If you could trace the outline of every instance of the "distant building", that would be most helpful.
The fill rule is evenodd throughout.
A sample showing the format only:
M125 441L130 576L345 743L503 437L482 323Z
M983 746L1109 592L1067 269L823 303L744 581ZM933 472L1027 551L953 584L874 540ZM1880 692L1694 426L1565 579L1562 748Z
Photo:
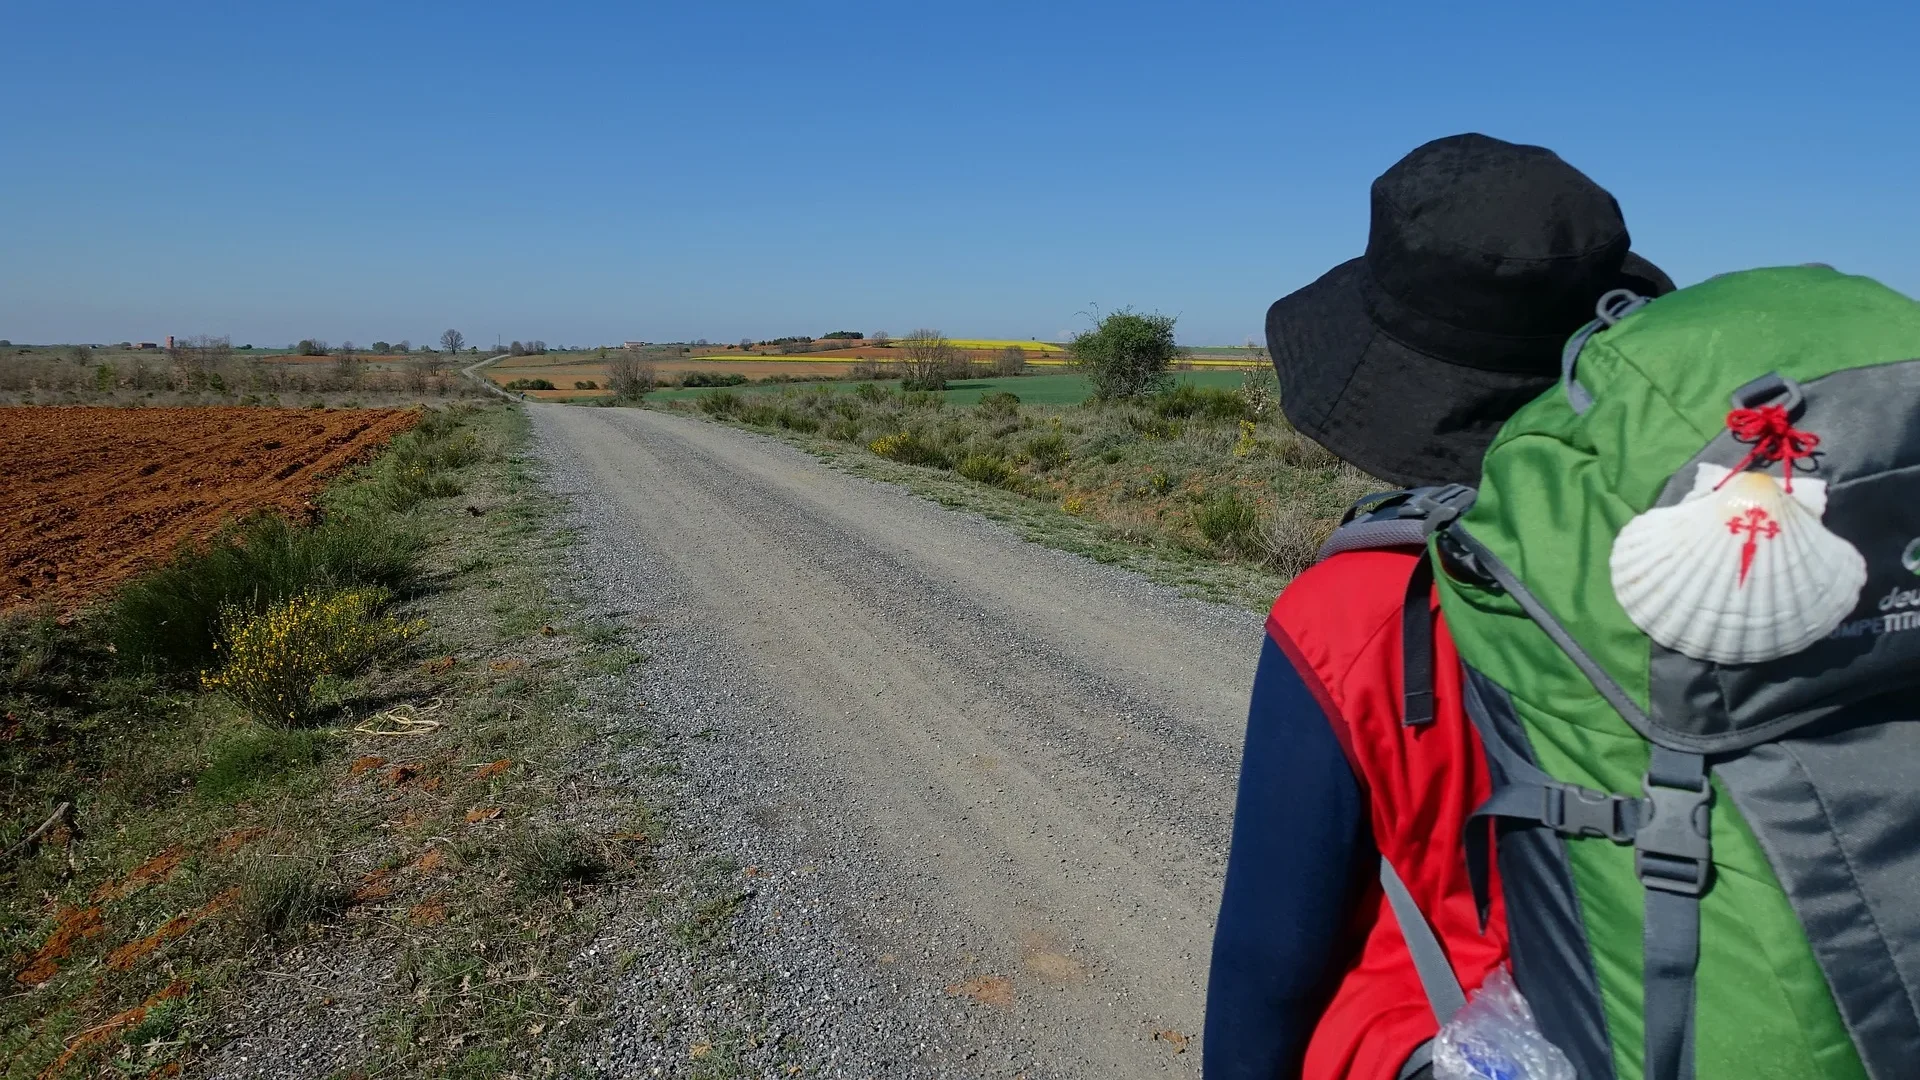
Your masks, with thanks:
M647 347L649 343L642 341L624 341L623 348L627 350L639 350Z
M132 348L136 350L155 350L159 348L158 344L154 342L138 342L133 344Z

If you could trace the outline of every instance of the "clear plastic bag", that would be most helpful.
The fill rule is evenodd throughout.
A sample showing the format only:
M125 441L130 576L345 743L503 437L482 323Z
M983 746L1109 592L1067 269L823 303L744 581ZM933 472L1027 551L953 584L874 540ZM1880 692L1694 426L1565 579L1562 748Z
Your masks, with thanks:
M1578 1080L1569 1059L1539 1032L1527 1003L1504 966L1493 972L1467 1003L1442 1029L1433 1042L1432 1080Z

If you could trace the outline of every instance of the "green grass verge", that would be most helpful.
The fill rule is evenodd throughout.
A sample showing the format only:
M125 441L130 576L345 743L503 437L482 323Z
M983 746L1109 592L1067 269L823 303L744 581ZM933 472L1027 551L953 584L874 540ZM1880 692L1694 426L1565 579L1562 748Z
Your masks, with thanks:
M950 403L972 405L990 393L1012 392L1027 404L1076 404L1084 401L1092 391L1085 376L1070 374L1048 374L996 378L960 380L950 384L940 395ZM1241 385L1244 376L1238 371L1190 371L1175 373L1179 382L1205 388L1231 389ZM732 388L736 393L753 394L778 393L793 390L797 384L809 388L819 385L835 393L851 392L859 383L852 381L834 381L809 384L752 383ZM665 402L694 399L711 392L708 388L673 388L648 394L648 401ZM899 380L883 380L878 384L898 391Z
M848 470L904 485L949 507L966 508L1016 527L1030 539L1132 569L1206 598L1263 609L1291 576L1306 567L1351 500L1380 486L1294 431L1278 411L1269 377L1239 373L1183 373L1169 391L1127 403L1033 401L1031 387L1065 397L1064 382L1086 386L1076 375L987 380L942 394L902 394L885 385L791 387L750 395L738 388L651 402L657 407L699 415L780 435Z
M570 538L551 524L559 503L543 491L525 456L526 417L515 407L487 405L440 417L325 493L326 517L309 529L278 533L257 525L224 538L228 556L185 559L144 583L153 610L204 613L204 597L332 584L343 557L329 523L360 521L377 542L405 547L395 614L427 624L418 638L334 690L337 707L323 727L289 730L261 727L224 699L196 691L191 662L130 662L111 647L126 610L110 603L75 620L13 619L0 624L1 849L12 848L0 886L0 937L13 964L13 992L0 996L0 1057L6 1078L196 1075L231 1033L292 1022L296 1041L331 1022L359 1047L355 1075L478 1077L563 1074L606 1005L612 974L577 958L608 920L651 911L662 946L713 955L737 882L705 879L674 862L679 848L657 809L596 761L610 741L592 720L582 689L643 661L616 624L583 616L558 576ZM336 949L375 960L358 983L332 988L359 1010L336 1020L304 985L258 975L297 948L306 962Z

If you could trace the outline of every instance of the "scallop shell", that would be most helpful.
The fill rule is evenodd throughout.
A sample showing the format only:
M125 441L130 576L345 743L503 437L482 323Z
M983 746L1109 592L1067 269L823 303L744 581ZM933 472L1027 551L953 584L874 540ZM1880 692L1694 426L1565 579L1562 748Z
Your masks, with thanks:
M1794 654L1829 634L1853 611L1867 576L1864 558L1853 545L1822 525L1827 493L1824 481L1795 477L1790 494L1776 476L1751 471L1729 476L1730 469L1705 463L1698 466L1693 490L1677 505L1648 510L1631 520L1616 537L1609 563L1615 595L1635 625L1663 646L1693 658L1729 664L1759 662Z

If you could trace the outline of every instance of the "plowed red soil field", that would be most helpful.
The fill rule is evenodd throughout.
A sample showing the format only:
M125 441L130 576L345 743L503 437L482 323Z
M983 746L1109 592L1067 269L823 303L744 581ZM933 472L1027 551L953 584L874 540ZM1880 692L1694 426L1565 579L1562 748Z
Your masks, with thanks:
M265 507L296 515L312 511L312 498L326 478L363 459L417 421L418 411L397 409L325 410L245 408L119 409L118 408L0 408L0 610L49 603L68 611L123 581L161 563L187 541L209 535L224 522Z

